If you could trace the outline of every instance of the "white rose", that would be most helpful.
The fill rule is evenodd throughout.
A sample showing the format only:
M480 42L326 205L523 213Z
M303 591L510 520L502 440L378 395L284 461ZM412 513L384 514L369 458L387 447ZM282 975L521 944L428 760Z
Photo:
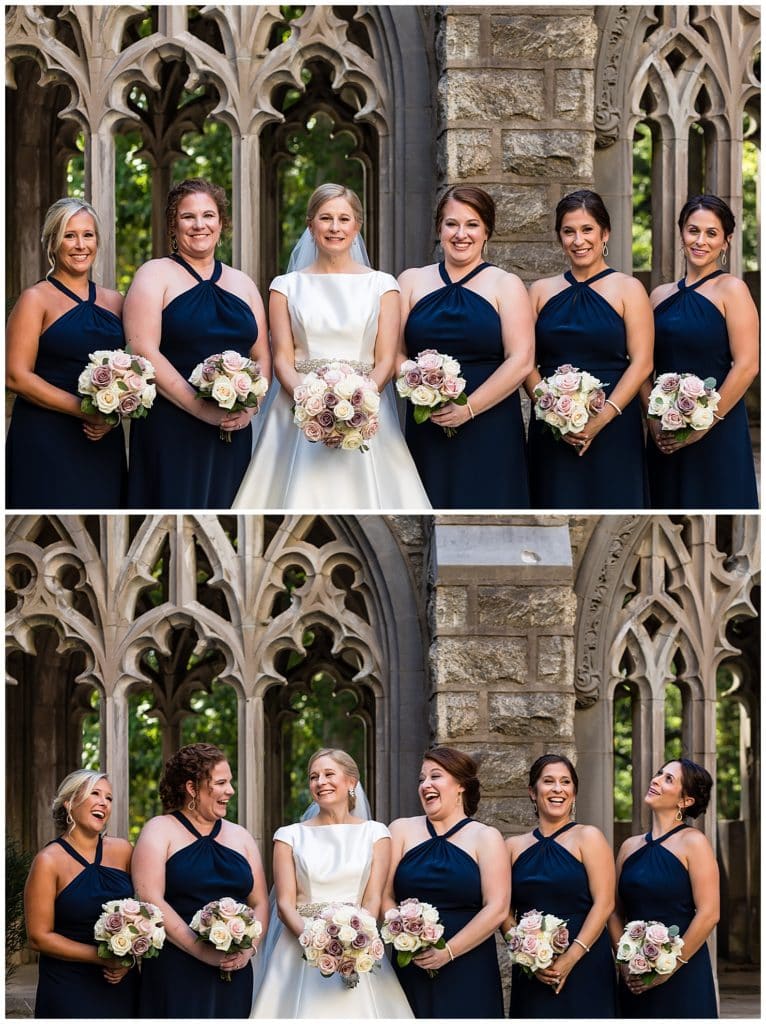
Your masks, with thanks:
M350 945L356 937L357 931L348 924L344 924L340 929L338 936L339 941L340 941L346 945Z
M436 908L430 905L423 905L422 915L424 922L434 924L439 921L439 913Z
M104 414L108 414L114 412L118 407L120 399L120 393L116 383L114 383L103 390L96 392L95 397L95 403L100 412Z
M355 412L354 408L348 400L342 399L335 407L332 411L337 420L344 421L351 419Z
M420 948L421 943L419 937L405 932L398 935L394 944L397 950L408 951L414 951Z
M337 909L333 915L333 922L339 926L349 924L351 918L354 914L354 909L346 905L337 906Z
M304 386L308 388L309 394L322 396L328 390L325 382L321 378L315 377L311 380L309 376L303 381Z
M217 922L212 926L208 935L208 941L212 943L216 949L223 951L227 951L231 944L232 938L228 928L224 922Z
M304 956L307 961L311 964L315 963L319 958L320 954L320 950L314 948L310 946L304 950Z
M156 397L156 384L147 384L143 390L140 396L141 403L143 407L149 409L152 405Z
M99 365L103 364L104 362L109 363L113 354L113 350L97 350L89 354L89 360Z
M354 375L341 379L335 386L334 390L338 397L342 399L350 400L358 385L355 381Z
M268 382L262 375L252 382L249 392L259 398L265 396L268 390Z
M438 404L441 400L437 390L422 384L413 389L410 396L410 401L417 406L432 407Z
M91 370L87 368L83 370L78 379L77 389L80 394L92 395L96 393L96 389L91 380Z
M151 936L151 942L153 947L157 949L162 949L166 937L166 933L164 927L158 925L154 930Z
M547 942L541 941L538 945L536 960L540 967L543 968L547 967L553 961L553 950L551 945Z
M658 956L654 965L657 973L661 975L670 974L674 969L676 965L676 956L672 953L663 951Z
M358 450L364 442L364 439L362 435L359 431L354 430L345 435L344 436L341 444L341 448L347 450Z
M407 398L411 395L412 389L407 383L405 377L401 377L396 380L395 386L400 397Z
M189 377L189 381L193 386L197 387L201 384L202 380L202 363L199 363L194 369Z
M229 379L224 376L218 376L214 382L211 391L211 397L221 408L228 409L232 408L237 399L237 394Z
M361 406L362 410L369 414L375 414L379 411L380 403L380 397L378 393L369 388L364 391Z
M250 393L251 389L252 381L249 374L240 371L232 374L231 379L231 384L239 396L245 398Z
M587 410L583 406L575 405L572 410L569 416L569 420L572 430L577 432L583 429L587 423L589 418Z
M627 938L623 937L619 943L617 953L617 959L628 963L636 953L638 948L636 943Z
M445 356L442 365L442 369L447 376L458 376L461 370L460 363L456 360L448 356Z
M514 962L523 966L532 967L534 966L534 958L529 954L519 951L513 954L513 962Z
M652 415L657 416L661 416L668 407L670 403L670 399L665 395L661 393L655 393L653 392L650 397L648 411Z
M712 408L699 405L691 414L689 418L689 422L693 429L698 430L704 430L711 426L714 418Z
M110 947L113 953L118 957L127 955L130 951L132 946L132 940L130 934L124 929L113 936L110 942Z
M360 953L356 959L356 969L358 973L367 973L371 971L375 965L375 961L372 956L366 953Z
M294 423L301 426L311 418L309 414L302 405L296 405L294 413Z

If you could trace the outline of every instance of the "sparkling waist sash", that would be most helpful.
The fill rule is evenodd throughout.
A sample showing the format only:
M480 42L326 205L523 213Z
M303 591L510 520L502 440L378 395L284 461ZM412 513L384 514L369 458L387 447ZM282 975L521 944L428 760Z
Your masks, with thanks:
M324 359L308 359L295 362L295 370L300 373L307 373L318 370L334 362L343 363L349 366L354 370L360 373L368 374L374 369L374 364L339 358L332 357Z
M324 909L330 906L338 906L342 905L355 906L355 901L351 898L342 898L342 899L298 905L296 909L299 915L303 917L314 917L321 913Z

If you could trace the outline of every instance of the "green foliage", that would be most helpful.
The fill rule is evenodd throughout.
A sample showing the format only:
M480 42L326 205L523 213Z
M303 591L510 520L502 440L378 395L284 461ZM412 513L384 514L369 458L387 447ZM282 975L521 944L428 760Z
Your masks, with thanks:
M650 127L644 123L639 123L636 127L633 143L633 215L632 230L633 272L651 270L652 260L652 202L651 198L652 176L652 137Z
M613 709L614 745L614 819L620 821L632 821L632 787L633 783L632 760L632 699L630 687L622 683L615 689Z
M143 825L148 819L162 811L158 788L162 767L162 747L161 728L157 719L149 716L155 700L149 692L129 694L128 700L129 720L129 782L130 786L129 803L129 839L134 843Z
M216 681L212 684L211 693L201 692L193 696L190 701L190 707L196 713L184 720L181 727L181 745L201 742L209 743L217 746L226 753L232 774L232 784L236 792L229 802L227 816L231 821L236 821L238 816L237 785L238 741L238 709L237 694L233 687Z
M758 211L758 200L760 179L759 166L759 147L747 137L743 145L743 213L742 226L743 266L746 271L758 271L760 262L759 258L760 246ZM746 114L746 132L750 119Z
M7 982L19 965L13 961L14 956L23 949L26 942L26 934L24 918L23 891L33 858L32 854L25 851L17 840L9 837L6 841L5 872L5 950L6 956L5 977Z
M674 683L666 683L665 688L664 713L665 723L664 738L665 736L664 755L665 763L687 755L683 748L682 733L682 695L679 686Z
M352 135L347 132L333 132L333 121L326 113L319 112L308 118L304 129L292 132L288 138L287 147L292 159L281 163L278 172L279 213L280 221L280 268L286 269L291 251L305 228L306 207L311 194L318 185L328 181L335 181L346 185L364 197L364 174L362 164L351 156L356 144ZM300 95L295 90L295 100Z
M735 680L730 670L725 666L718 670L717 681L716 738L717 761L716 776L716 794L718 818L724 820L738 820L741 815L741 795L742 779L740 759L740 732L742 711L740 702L736 697L727 695Z

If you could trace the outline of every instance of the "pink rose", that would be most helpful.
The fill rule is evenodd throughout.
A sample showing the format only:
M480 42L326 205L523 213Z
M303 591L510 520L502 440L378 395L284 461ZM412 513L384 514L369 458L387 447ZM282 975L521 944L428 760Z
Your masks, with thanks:
M686 414L692 413L696 407L696 403L694 399L688 395L680 392L676 402L676 406L679 412Z
M372 957L377 960L381 960L385 953L384 944L380 938L375 938L371 941L369 952Z
M630 974L641 974L646 973L651 969L645 957L640 953L636 953L630 960L628 965Z
M557 372L562 374L575 373L579 373L579 369L575 367L571 364L563 364L557 367Z
M660 945L668 941L668 929L664 924L656 922L647 926L646 933L646 938L648 942Z
M324 439L324 444L329 448L340 448L342 444L342 436L338 434L333 434Z
M214 365L206 362L202 364L201 375L202 382L211 383L216 379L218 372Z
M121 913L114 913L107 916L105 922L105 927L107 931L116 933L122 929L125 923L125 919Z
M554 398L548 391L537 398L536 404L539 409L543 411L547 411L553 408L555 402Z
M202 910L200 917L200 921L203 926L210 926L213 922L214 916L212 911L206 908Z
M414 388L422 383L422 376L420 370L410 370L405 373L404 377L407 385Z
M367 418L364 412L357 410L348 421L349 425L354 428L360 428L365 423Z
M328 934L332 937L337 937L340 931L340 926L332 922L329 922L326 927Z
M671 432L684 428L684 420L680 413L675 409L672 408L665 411L661 418L661 426L663 430Z
M332 409L336 407L340 400L338 396L332 391L329 391L324 394L323 398L324 404L327 409Z
M527 933L537 931L541 929L543 919L542 914L536 911L529 911L523 914L518 926L522 932Z
M230 897L224 897L219 902L218 908L220 916L223 918L230 918L236 916L238 909L238 905L237 901Z
M573 406L573 402L571 398L568 394L564 394L556 401L555 410L558 414L564 417L568 417L571 414Z
M108 387L114 381L115 377L114 371L108 366L101 365L93 368L91 372L91 383L97 388L101 388Z
M604 408L606 397L603 389L597 389L591 396L588 403L589 410L592 414L596 414Z
M330 429L334 426L335 420L333 414L329 409L325 409L316 416L316 420L323 428Z
M325 382L331 387L333 387L343 379L344 374L340 371L336 369L325 369L321 374Z
M303 404L306 411L310 416L317 416L325 407L322 396L312 394L308 396Z
M111 358L111 366L117 370L129 370L131 367L132 357L126 352L118 350L114 352Z
M554 375L553 382L553 386L563 394L568 395L576 393L580 384L580 374L572 371L560 372Z
M357 934L351 943L352 948L359 950L363 949L369 944L369 938L362 931L358 931Z
M150 919L142 917L138 917L135 922L135 927L137 927L140 933L148 935L152 933L153 925Z
M232 374L231 383L238 395L245 397L249 394L252 382L249 374L242 372Z
M465 379L458 377L447 377L442 384L442 392L448 397L452 398L457 397L464 391L466 384Z
M123 381L130 391L135 392L141 392L145 385L145 380L141 375L131 371L125 374Z
M387 926L391 934L395 935L400 934L403 930L403 924L400 918L396 917L391 919L387 922Z
M330 938L325 947L325 952L330 955L336 957L340 957L343 955L344 949L343 945L337 937Z
M128 416L135 412L141 403L139 398L136 394L128 392L120 401L118 408L120 415L124 416Z
M322 440L323 435L322 428L319 423L313 420L309 420L303 427L303 432L306 439L311 442L317 442Z
M440 368L442 364L442 356L438 354L435 350L425 350L419 354L417 361L422 370L435 370Z
M361 431L362 435L365 440L371 438L377 434L379 427L379 420L377 416L370 416L366 424L362 424Z
M421 918L415 918L411 920L408 920L405 924L406 931L414 935L421 935L424 926Z
M233 917L228 923L229 930L233 939L238 941L242 939L245 934L247 926L246 922L239 917Z
M518 951L521 947L521 939L518 933L514 930L510 935L507 944L509 952L514 953Z
M636 942L644 936L646 929L645 924L640 921L630 923L627 930L628 936L632 941Z
M143 956L149 949L151 945L150 940L145 935L139 934L133 941L131 949L132 954L137 957Z
M356 974L356 964L354 958L346 957L340 961L338 968L338 973L345 978L349 978L355 974Z
M317 960L317 966L322 974L325 976L330 976L335 973L338 965L336 958L324 952Z
M229 350L222 353L221 358L221 364L225 371L230 374L241 371L248 361L247 357L242 356L237 351Z
M522 951L531 955L535 955L538 947L538 939L536 935L532 934L527 934L522 937L521 948Z
M550 941L554 952L561 953L567 949L569 944L569 936L567 926L561 926L553 932Z
M423 383L435 388L440 388L444 382L445 377L442 369L436 370L426 370L423 374Z
M423 940L432 943L437 942L443 933L443 926L435 924L425 924L423 927L422 936Z
M309 390L307 386L303 384L299 384L294 390L293 395L294 400L297 404L301 404L305 401L309 394Z
M414 900L411 902L408 900L402 903L400 907L401 916L407 922L408 922L419 917L421 913L418 901Z
M690 397L696 399L704 395L705 389L703 381L694 375L688 375L681 380L679 386L679 393Z
M665 393L670 394L678 389L680 382L679 374L669 373L662 375L658 382L662 391Z
M647 940L644 944L643 949L643 955L650 961L655 960L661 951L661 949L659 945Z

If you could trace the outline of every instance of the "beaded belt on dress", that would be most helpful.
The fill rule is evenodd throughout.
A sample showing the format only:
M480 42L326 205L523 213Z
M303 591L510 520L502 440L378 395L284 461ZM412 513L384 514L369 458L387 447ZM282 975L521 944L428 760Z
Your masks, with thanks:
M349 898L345 898L336 900L298 905L296 909L299 915L303 917L313 917L317 916L326 908L330 906L346 905L351 906L355 905L354 900Z
M308 373L326 367L329 363L338 362L346 364L358 372L368 374L373 370L375 364L333 357L329 357L324 359L311 359L301 360L295 363L295 370L300 373Z

